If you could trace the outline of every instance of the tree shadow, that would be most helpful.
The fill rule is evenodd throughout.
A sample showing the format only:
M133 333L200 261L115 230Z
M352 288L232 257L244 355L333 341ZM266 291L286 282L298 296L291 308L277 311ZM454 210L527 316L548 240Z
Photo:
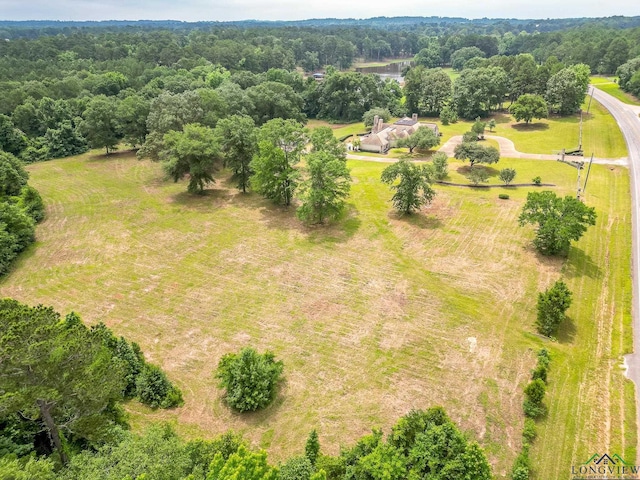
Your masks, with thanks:
M388 213L388 218L393 220L400 221L421 229L436 229L442 227L443 223L437 216L423 214L422 212L410 214L403 214L396 211L392 211Z
M496 124L507 124L511 122L511 118L507 114L503 113L495 113L489 117L489 120L493 119L494 121L495 119ZM493 132L489 132L490 134Z
M108 160L112 160L131 157L135 158L136 156L137 149L132 150L119 150L114 152L110 152L108 155L105 153L90 155L88 156L87 160L91 162L103 161Z
M213 189L206 189L201 193L191 193L185 190L170 197L172 203L176 204L191 210L204 212L205 211L209 211L213 208L218 208L224 204L229 203L236 195L225 189Z
M602 277L603 273L600 267L593 261L591 257L582 250L572 246L569 251L569 254L562 268L562 273L569 278L574 278L586 275L590 278L595 279Z
M515 130L523 132L540 131L544 131L550 129L549 124L545 123L532 123L528 124L524 123L518 123L511 126Z
M308 225L296 217L296 208L294 205L287 207L273 204L266 201L258 208L263 217L263 223L269 228L280 230L291 230L296 231L305 236L309 242L316 244L345 242L350 238L359 230L361 223L359 212L354 204L350 203L346 205L340 217L333 221L326 221L322 224Z
M575 342L574 341L577 333L577 329L575 323L571 317L566 316L564 320L560 325L558 329L556 338L559 343L567 344Z
M481 164L477 164L472 167L475 169L483 169L487 172L490 177L498 176L500 171L493 167L488 166ZM456 168L456 172L466 177L470 172L472 168L470 165L465 165Z

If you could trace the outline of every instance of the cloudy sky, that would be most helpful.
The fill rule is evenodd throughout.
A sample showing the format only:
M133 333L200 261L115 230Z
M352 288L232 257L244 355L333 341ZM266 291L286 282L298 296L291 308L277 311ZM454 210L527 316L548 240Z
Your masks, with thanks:
M265 20L288 20L335 17L340 18L368 18L376 16L396 16L405 15L428 16L454 16L470 18L492 17L497 18L536 18L593 17L619 15L640 15L640 2L636 0L536 0L406 0L399 2L384 0L322 0L318 1L306 0L76 0L0 0L0 19L7 20L49 19L54 20L134 20L141 19L162 20L167 19L193 21L258 19Z

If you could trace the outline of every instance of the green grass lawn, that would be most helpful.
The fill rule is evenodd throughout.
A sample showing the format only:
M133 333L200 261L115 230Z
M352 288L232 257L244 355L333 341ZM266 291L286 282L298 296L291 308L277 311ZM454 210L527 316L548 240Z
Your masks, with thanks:
M473 188L438 186L435 203L419 215L400 217L391 211L389 189L378 181L385 164L350 160L354 182L345 219L329 227L303 227L290 209L274 206L253 193L238 194L224 172L205 196L187 195L185 182L166 182L159 165L124 153L108 157L87 155L30 165L31 184L39 189L47 205L47 219L37 228L37 240L0 284L1 294L32 304L45 303L64 313L74 310L88 323L105 322L114 332L140 344L149 361L159 364L184 391L185 407L156 413L133 403L129 409L135 429L155 420L167 420L186 436L210 436L232 429L242 432L254 445L266 448L274 461L300 453L310 429L318 428L323 451L334 453L377 426L388 428L411 409L442 405L463 430L485 447L498 479L505 479L521 441L523 388L535 363L535 351L545 345L552 353L547 418L541 422L532 455L538 480L569 478L570 465L585 461L592 452L618 452L625 458L635 458L635 424L633 392L619 369L620 355L630 350L630 210L627 171L617 167L593 166L586 202L598 209L598 223L572 248L568 261L538 256L531 247L532 229L517 226L519 210L530 188ZM285 364L285 380L273 405L260 413L236 415L225 406L212 374L221 356L247 346L273 351ZM562 276L576 296L556 343L534 336L536 293ZM519 183L539 174L559 194L573 194L576 170L561 163L503 159L495 168L515 167ZM464 163L450 163L451 180L463 180ZM510 200L497 199L500 192L510 194Z
M613 96L624 103L632 105L640 105L640 100L628 93L620 89L619 85L614 80L614 78L606 77L591 77L589 82L599 89Z

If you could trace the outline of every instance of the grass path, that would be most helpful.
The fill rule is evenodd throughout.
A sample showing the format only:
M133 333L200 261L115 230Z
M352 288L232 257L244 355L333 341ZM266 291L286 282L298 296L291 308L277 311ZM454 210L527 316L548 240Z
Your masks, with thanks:
M88 323L103 322L142 346L150 361L160 364L185 392L185 407L156 413L133 403L129 407L135 429L157 419L171 422L186 436L211 436L231 428L243 432L253 444L267 448L273 461L302 452L309 430L318 428L323 451L334 453L377 425L387 429L408 410L442 404L459 425L486 448L497 478L505 478L520 444L522 391L535 361L535 351L544 345L553 352L547 419L541 423L533 455L539 480L568 478L571 464L586 460L593 451L614 451L632 459L635 455L634 395L619 370L620 355L629 350L630 296L629 262L630 224L627 170L619 167L593 166L586 202L598 208L598 224L574 247L567 262L538 256L531 248L531 229L517 227L516 219L528 188L481 190L439 186L435 203L422 214L403 219L390 211L390 191L378 181L384 163L349 161L354 181L347 217L339 224L325 228L302 227L290 210L273 206L254 194L240 195L224 176L204 197L187 195L185 184L164 182L159 165L123 153L108 158L90 155L30 165L31 182L46 200L48 217L37 229L38 240L0 283L0 293L33 304L51 304L61 312L78 311ZM273 351L285 362L285 381L274 404L263 412L247 415L232 414L224 405L212 374L221 355L248 345ZM570 322L561 329L558 342L546 342L533 334L536 293L563 275L578 300L569 310ZM522 182L539 174L562 195L573 192L576 170L560 163L502 159L498 167L515 167ZM462 180L465 166L454 161L450 167L452 181ZM499 192L509 192L511 200L498 200Z

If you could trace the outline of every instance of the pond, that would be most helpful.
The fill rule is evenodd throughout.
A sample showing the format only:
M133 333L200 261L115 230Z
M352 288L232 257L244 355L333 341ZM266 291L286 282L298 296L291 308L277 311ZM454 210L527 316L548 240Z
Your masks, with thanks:
M404 80L401 74L403 69L408 66L412 66L413 61L408 59L403 61L396 62L381 66L363 67L357 67L355 71L363 73L371 73L379 75L382 79L391 78L401 82Z

